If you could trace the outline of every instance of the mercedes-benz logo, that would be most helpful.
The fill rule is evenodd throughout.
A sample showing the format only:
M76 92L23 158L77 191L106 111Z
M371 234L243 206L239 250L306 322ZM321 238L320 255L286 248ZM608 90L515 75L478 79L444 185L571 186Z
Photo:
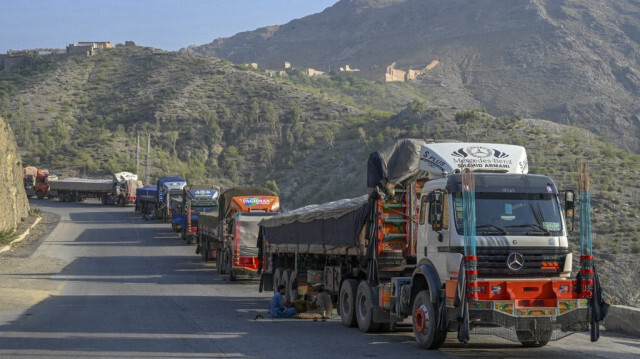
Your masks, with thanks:
M489 157L494 153L491 149L484 147L477 146L467 147L467 151L471 156L479 158L485 158Z
M508 268L514 271L517 271L523 268L524 264L524 259L523 255L517 252L513 252L508 256L507 260L507 264Z

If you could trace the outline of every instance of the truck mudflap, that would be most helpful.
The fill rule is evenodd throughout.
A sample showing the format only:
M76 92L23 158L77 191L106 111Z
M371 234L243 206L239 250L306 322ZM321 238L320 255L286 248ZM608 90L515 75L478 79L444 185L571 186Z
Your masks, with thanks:
M478 300L468 300L470 328L474 334L492 334L512 341L529 342L545 342L560 339L577 332L588 331L591 317L590 300L586 298L582 298L577 291L577 284L575 280L514 281L505 281L497 280L485 281L479 280L478 285L480 289ZM454 304L457 281L449 280L446 286L447 329L451 331L458 329L457 309Z

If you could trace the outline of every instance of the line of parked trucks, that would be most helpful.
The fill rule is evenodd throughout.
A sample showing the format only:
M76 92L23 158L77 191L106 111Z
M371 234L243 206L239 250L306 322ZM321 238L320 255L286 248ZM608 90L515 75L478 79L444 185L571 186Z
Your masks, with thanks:
M121 172L114 174L112 178L106 179L76 178L72 177L60 179L55 175L50 173L48 169L41 169L31 166L26 166L24 170L23 184L28 197L36 197L39 199L50 198L57 198L61 201L66 202L81 202L89 198L94 198L98 199L105 205L116 205L123 206L133 204L137 198L135 196L137 188L142 187L142 183L135 174L128 172Z
M456 332L460 341L467 342L471 333L489 333L519 342L528 347L539 347L573 333L592 329L592 340L597 340L598 323L605 316L590 245L581 238L579 274L572 275L573 254L570 250L568 237L574 222L575 194L573 190L560 191L549 176L529 174L525 148L519 146L481 143L427 143L420 140L404 139L383 151L371 153L367 163L367 194L360 197L304 207L281 214L278 194L262 187L237 187L221 192L219 187L190 185L181 177L163 177L154 185L137 188L136 211L170 223L186 242L197 244L196 252L206 261L215 261L218 272L232 281L242 278L260 278L259 291L271 291L283 284L290 301L323 293L329 294L344 326L357 327L364 332L389 331L410 321L418 347L434 350L443 345L449 332Z

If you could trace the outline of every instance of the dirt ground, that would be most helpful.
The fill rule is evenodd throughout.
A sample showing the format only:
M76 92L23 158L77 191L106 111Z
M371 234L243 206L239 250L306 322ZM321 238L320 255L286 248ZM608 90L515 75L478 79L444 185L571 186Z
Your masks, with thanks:
M57 285L49 279L50 275L58 273L66 265L65 261L57 258L39 257L31 257L38 246L55 227L59 220L59 216L51 213L44 213L40 222L30 230L29 235L22 241L13 245L10 250L0 253L0 303L0 310L9 310L29 307L57 292ZM27 220L23 221L18 228L18 233L22 233L36 221L36 216L30 216Z

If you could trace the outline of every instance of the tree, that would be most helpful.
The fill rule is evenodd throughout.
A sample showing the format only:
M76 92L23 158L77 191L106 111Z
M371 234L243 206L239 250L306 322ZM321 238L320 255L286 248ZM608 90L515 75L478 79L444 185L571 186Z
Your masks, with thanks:
M271 179L270 180L266 180L264 185L265 187L266 188L276 193L277 194L281 193L280 192L279 188L275 180Z

